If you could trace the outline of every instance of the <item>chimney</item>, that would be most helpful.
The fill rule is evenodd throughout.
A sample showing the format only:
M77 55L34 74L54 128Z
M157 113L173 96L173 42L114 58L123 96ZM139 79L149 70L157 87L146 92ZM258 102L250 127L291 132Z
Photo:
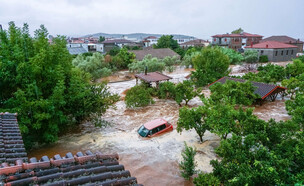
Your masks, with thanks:
M145 66L145 70L144 71L145 75L147 75L147 66Z
M268 48L268 44L266 44L266 48Z

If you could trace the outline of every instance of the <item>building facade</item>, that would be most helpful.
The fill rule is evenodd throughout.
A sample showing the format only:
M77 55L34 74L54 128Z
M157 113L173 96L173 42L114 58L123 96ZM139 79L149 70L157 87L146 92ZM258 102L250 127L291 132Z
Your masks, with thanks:
M269 61L275 62L286 61L290 61L294 58L296 58L296 54L298 49L297 46L292 45L278 42L274 41L266 41L254 45L248 46L245 47L245 51L248 50L254 50L258 51L259 56L264 55L266 55L267 56Z
M244 47L245 46L250 46L248 45L259 43L263 36L257 34L253 34L242 32L244 33L238 34L220 34L212 36L212 45L216 45L229 48L236 50Z

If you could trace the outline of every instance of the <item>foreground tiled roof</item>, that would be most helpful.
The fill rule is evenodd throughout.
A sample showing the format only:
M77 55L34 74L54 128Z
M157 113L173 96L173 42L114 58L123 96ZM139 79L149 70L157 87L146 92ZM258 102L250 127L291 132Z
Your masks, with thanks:
M21 160L17 160L15 164L2 163L0 170L0 174L2 181L0 181L0 185L10 186L13 185L45 185L49 186L62 185L125 185L137 185L137 181L135 177L131 177L130 172L124 169L124 165L119 165L118 160L118 154L109 155L105 155L99 152L93 154L90 150L85 153L79 152L75 155L68 153L63 157L57 154L51 159L44 155L39 161L35 158L31 158L27 164Z
M257 82L251 82L254 87L257 87L254 93L260 95L261 98L264 99L268 96L273 92L278 89L282 90L283 92L286 88L285 87L281 87L276 85L263 83ZM228 80L239 82L245 82L246 80L234 78L228 77L226 77L226 76L222 78L209 85L210 86L215 83L217 82L221 83L225 83Z
M132 50L128 51L131 52L135 54L136 55L136 59L140 61L143 60L146 55L150 55L159 59L162 59L168 56L171 57L175 56L179 58L180 58L180 55L175 52L169 48L161 48L159 49L153 49L137 50Z
M288 36L272 36L267 38L266 38L262 40L261 41L261 42L268 41L275 41L285 43L302 43L304 42L290 37Z
M258 43L251 46L247 46L244 48L258 48L267 49L267 48L271 49L275 49L290 48L297 48L297 46L283 43L282 42L272 41L263 41L265 42Z
M163 81L172 79L172 77L165 75L159 72L149 72L151 73L147 73L147 75L143 73L139 74L135 74L135 77L143 80L144 81L149 83L154 82Z
M20 133L16 117L16 114L4 113L0 113L0 185L8 186L19 185L44 185L53 186L58 185L62 186L69 185L102 185L106 186L119 185L137 185L137 179L131 176L130 172L124 169L124 166L119 164L118 160L119 158L117 154L106 155L99 152L93 153L90 151L86 151L85 153L79 152L74 155L69 152L63 158L58 154L51 158L44 156L39 160L36 158L31 158L28 160Z
M261 35L256 34L252 34L244 32L241 34L218 34L211 37L241 37L245 38L250 37L264 37Z
M27 161L27 154L25 150L22 138L17 121L17 116L16 114L6 113L0 113L0 164L5 162L10 163L12 163L19 159Z

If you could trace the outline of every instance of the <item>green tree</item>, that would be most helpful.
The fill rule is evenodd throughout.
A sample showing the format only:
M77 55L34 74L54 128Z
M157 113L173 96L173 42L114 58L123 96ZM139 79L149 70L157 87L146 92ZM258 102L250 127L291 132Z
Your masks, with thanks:
M237 29L231 32L231 34L239 34L245 31L241 28L240 28L238 29Z
M164 35L162 36L158 39L158 40L157 44L153 47L156 48L171 48L173 50L177 49L178 47L179 49L179 46L176 40L174 40L172 35Z
M66 39L61 36L53 39L53 43L49 44L47 39L48 33L46 28L42 25L35 32L34 38L30 36L27 23L21 29L16 27L14 23L10 21L8 31L4 31L0 32L0 54L1 58L0 67L0 86L2 90L0 96L0 107L1 111L17 112L20 129L27 149L33 146L33 142L44 143L48 143L55 142L58 138L58 134L67 128L80 123L85 119L91 119L92 114L96 114L100 115L118 100L118 96L110 93L107 88L105 83L99 85L91 84L89 74L85 73L79 69L74 68L72 64L72 57L69 53L66 47Z
M175 99L176 95L176 88L174 83L167 81L168 82L164 82L159 84L158 97L162 99Z
M244 59L244 56L243 58L242 54L239 53L232 49L228 48L221 48L222 52L229 57L230 64L237 64L241 63Z
M99 78L108 76L112 74L112 71L109 64L105 62L104 56L99 53L95 53L91 56L84 57L82 54L80 54L74 59L73 59L72 63L75 67L79 68L84 71L90 73L92 76L93 80L95 80Z
M217 80L220 78L229 74L229 70L228 70L230 62L228 56L222 53L221 49L216 47L216 48L207 47L202 50L200 54L196 56L193 60L193 62L195 70L192 74L191 78L192 78L197 86L204 86Z
M176 85L175 92L175 100L179 105L179 107L184 100L186 105L187 105L190 100L197 96L200 96L201 89L195 89L193 82L189 80L184 80L186 81L181 82Z
M287 65L286 68L286 73L287 77L295 77L300 75L304 73L304 62L300 61L302 60L296 59L292 61L294 62L292 63Z
M257 99L261 97L253 92L257 88L253 86L251 82L247 81L242 83L243 82L239 82L227 80L224 84L220 83L216 83L210 86L209 88L211 92L211 99L215 101L220 102L226 99L228 99L229 104L248 105L252 105L255 101Z
M206 130L210 129L209 128L205 121L207 119L207 115L208 111L206 107L203 106L199 107L190 109L186 107L183 107L179 109L179 118L177 124L177 130L178 132L182 132L182 130L187 130L194 129L198 135L201 143L202 141L203 143L203 136Z
M259 58L259 62L263 62L264 63L269 61L268 58L268 56L266 55L261 55Z
M188 180L189 180L192 175L196 172L195 169L196 164L195 161L196 150L192 147L190 147L185 143L185 148L182 152L183 162L182 160L179 164L181 172L182 177L183 177Z
M302 131L304 128L304 93L302 92L298 92L296 95L294 100L290 100L286 101L286 109L288 112L288 114L292 116L292 120L300 126L301 126Z
M111 56L115 56L119 53L120 49L118 46L113 47L109 52L106 53Z
M98 41L101 42L105 41L105 37L101 36L100 36Z
M153 89L151 88L149 88L145 85L138 85L131 88L131 89L127 91L125 99L126 106L129 108L141 107L149 105L154 103L152 96Z
M256 63L258 60L258 52L255 50L245 50L244 55L244 61L250 63Z
M135 59L135 57L136 57L134 53L130 52L127 52L129 51L125 48L122 48L118 53L118 54L113 57L111 63L112 66L118 69L124 69L128 68L128 65L132 63Z

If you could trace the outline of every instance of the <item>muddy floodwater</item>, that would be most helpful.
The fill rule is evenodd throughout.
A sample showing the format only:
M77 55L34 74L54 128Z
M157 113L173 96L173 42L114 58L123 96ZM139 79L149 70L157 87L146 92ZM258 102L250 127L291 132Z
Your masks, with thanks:
M179 106L172 100L167 100L155 99L155 104L143 108L135 109L127 109L123 100L116 103L116 109L110 109L103 115L103 119L111 123L111 126L102 129L96 128L91 123L85 123L81 125L73 132L61 137L57 143L34 150L28 153L30 157L35 157L39 158L44 155L53 156L58 153L64 155L68 152L74 153L81 150L91 150L92 152L99 151L103 153L111 153L118 152L120 159L120 163L124 165L127 170L130 170L132 176L136 177L139 183L146 185L192 185L180 176L178 163L181 161L181 152L184 146L184 141L190 146L196 147L197 153L196 158L197 169L206 172L212 171L212 166L209 164L210 160L217 159L214 149L219 145L219 137L207 131L203 138L204 142L200 143L195 131L191 130L180 133L176 132L176 125L178 118L178 114ZM163 118L172 123L174 130L156 137L144 139L137 134L137 129L144 123L157 118ZM266 120L274 117L276 121L289 119L283 99L273 102L266 102L261 106L257 106L254 112L259 118ZM136 83L134 79L128 81L113 83L109 83L110 91L119 94L123 97L125 90L133 87ZM185 77L192 71L178 68L174 73L166 73L173 78L172 82L179 82L185 80ZM197 106L202 104L199 98L195 98L189 102L189 106ZM209 90L203 90L206 96L210 95ZM231 68L242 68L237 66ZM235 74L239 73L233 69Z

